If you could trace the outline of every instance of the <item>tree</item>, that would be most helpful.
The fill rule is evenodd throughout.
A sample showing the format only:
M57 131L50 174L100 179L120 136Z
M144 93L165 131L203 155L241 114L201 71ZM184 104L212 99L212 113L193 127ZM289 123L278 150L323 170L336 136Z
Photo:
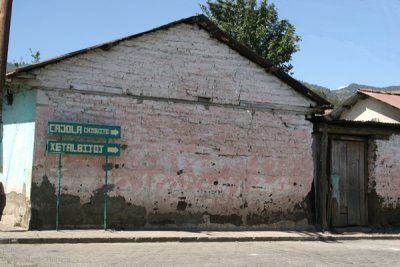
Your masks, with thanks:
M32 63L36 63L40 62L40 51L33 52L31 48L29 48L30 54L32 58L32 62L31 60Z
M16 67L21 67L26 65L33 64L40 62L40 51L33 52L31 48L29 48L29 50L31 58L31 63L28 63L23 60L23 58L21 58L19 62L17 62L14 60L12 64Z
M279 67L287 73L294 67L289 63L293 54L299 50L298 42L302 39L295 34L295 27L286 20L279 20L277 10L274 4L269 4L266 0L262 0L259 5L256 0L207 0L206 4L200 6L204 14L207 16L223 30L235 39L270 61L274 65Z

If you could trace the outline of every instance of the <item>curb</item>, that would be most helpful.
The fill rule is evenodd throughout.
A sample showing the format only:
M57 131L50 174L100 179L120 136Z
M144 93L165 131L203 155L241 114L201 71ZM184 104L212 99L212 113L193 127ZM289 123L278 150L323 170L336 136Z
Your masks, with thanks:
M67 243L71 244L86 243L154 243L177 242L187 243L204 242L268 242L297 241L301 242L308 241L333 242L359 240L400 240L400 236L396 235L379 235L357 236L325 236L318 235L314 236L291 236L287 237L279 236L274 237L270 236L256 237L110 237L90 237L86 238L48 237L43 238L39 237L32 238L28 237L14 238L0 238L0 244L62 244Z

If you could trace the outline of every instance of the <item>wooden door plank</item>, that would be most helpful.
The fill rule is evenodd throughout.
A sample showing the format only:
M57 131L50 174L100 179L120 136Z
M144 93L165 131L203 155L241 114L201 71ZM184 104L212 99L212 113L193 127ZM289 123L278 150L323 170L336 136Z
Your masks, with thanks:
M331 147L331 174L330 178L331 194L331 210L330 208L331 216L331 223L333 227L342 226L347 225L347 209L346 196L342 193L344 189L345 178L346 172L346 142L337 140L332 140Z
M329 148L330 146L329 141L329 137L328 133L326 129L326 125L324 125L322 131L320 139L320 160L319 164L321 164L321 169L319 178L317 182L318 188L317 193L319 203L317 203L320 208L320 213L321 225L323 229L328 229L330 220L329 205L329 175L328 170L329 162Z
M340 189L339 196L340 194L339 203L339 222L340 226L346 226L348 223L348 203L346 191L347 187L347 163L348 159L347 150L347 141L338 141L338 149L339 171L340 178L339 185L339 191Z
M360 146L360 152L359 156L360 160L359 169L359 180L360 204L360 224L363 225L367 225L367 212L366 214L367 208L367 192L366 187L367 185L365 177L366 177L365 169L366 161L365 152L366 154L366 143L361 141Z
M348 168L347 172L348 184L347 182L348 187L346 193L348 200L348 225L361 225L360 208L360 171L359 173L360 167L360 149L361 142L353 141L348 141L347 144Z
M338 184L338 179L339 175L338 168L339 170L338 164L337 147L337 143L334 139L331 142L331 156L330 177L329 184L330 182L329 207L330 221L331 225L335 227L336 226L338 225L338 204L337 200L339 191Z

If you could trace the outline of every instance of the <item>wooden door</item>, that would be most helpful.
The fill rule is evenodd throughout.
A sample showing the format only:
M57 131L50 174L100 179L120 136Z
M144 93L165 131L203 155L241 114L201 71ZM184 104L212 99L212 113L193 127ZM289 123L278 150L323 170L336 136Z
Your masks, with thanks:
M331 139L330 192L330 222L332 227L337 227L363 225L367 225L367 207L365 159L366 147L365 141L361 140L345 140Z

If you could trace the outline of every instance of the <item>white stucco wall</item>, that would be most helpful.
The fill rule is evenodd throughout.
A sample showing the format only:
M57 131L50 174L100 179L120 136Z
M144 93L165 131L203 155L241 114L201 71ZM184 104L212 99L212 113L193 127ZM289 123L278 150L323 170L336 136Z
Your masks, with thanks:
M78 122L121 126L122 138L114 141L123 145L120 157L109 158L113 167L109 174L110 192L110 222L135 227L164 227L171 226L226 229L237 227L248 229L305 228L309 227L306 201L313 180L312 123L304 118L309 107L315 103L224 44L210 37L209 33L194 25L181 24L168 30L159 31L123 42L107 51L99 49L33 71L37 78L28 84L39 88L36 121L36 134L32 194L36 197L32 205L36 227L49 227L54 224L55 192L57 181L57 155L46 155L47 121ZM65 155L62 159L62 213L60 219L63 225L93 226L101 223L103 206L102 195L104 157ZM262 108L247 109L239 105L241 101L279 105L280 109ZM210 97L210 104L198 102L198 97Z
M230 104L239 104L239 101L249 101L279 104L289 106L308 107L315 102L297 92L274 76L266 74L265 70L219 41L210 37L209 33L195 25L182 24L169 29L148 34L123 42L107 51L99 49L65 60L58 64L53 64L33 72L38 75L36 84L43 88L60 89L70 89L142 96L170 98L188 100L195 100L199 97L210 97L213 103Z
M3 149L2 153L3 161L3 171L0 175L0 181L3 183L6 195L6 205L3 214L2 223L9 227L18 226L27 227L30 213L30 196L32 177L32 172L34 148L35 127L36 91L32 90L28 91L14 92L14 100L12 104L3 104L3 119L4 123L3 130Z
M361 99L357 101L357 103L348 110L344 111L339 118L343 120L364 121L376 121L388 123L400 123L400 110L390 106L390 105L384 103L370 97L366 99Z

